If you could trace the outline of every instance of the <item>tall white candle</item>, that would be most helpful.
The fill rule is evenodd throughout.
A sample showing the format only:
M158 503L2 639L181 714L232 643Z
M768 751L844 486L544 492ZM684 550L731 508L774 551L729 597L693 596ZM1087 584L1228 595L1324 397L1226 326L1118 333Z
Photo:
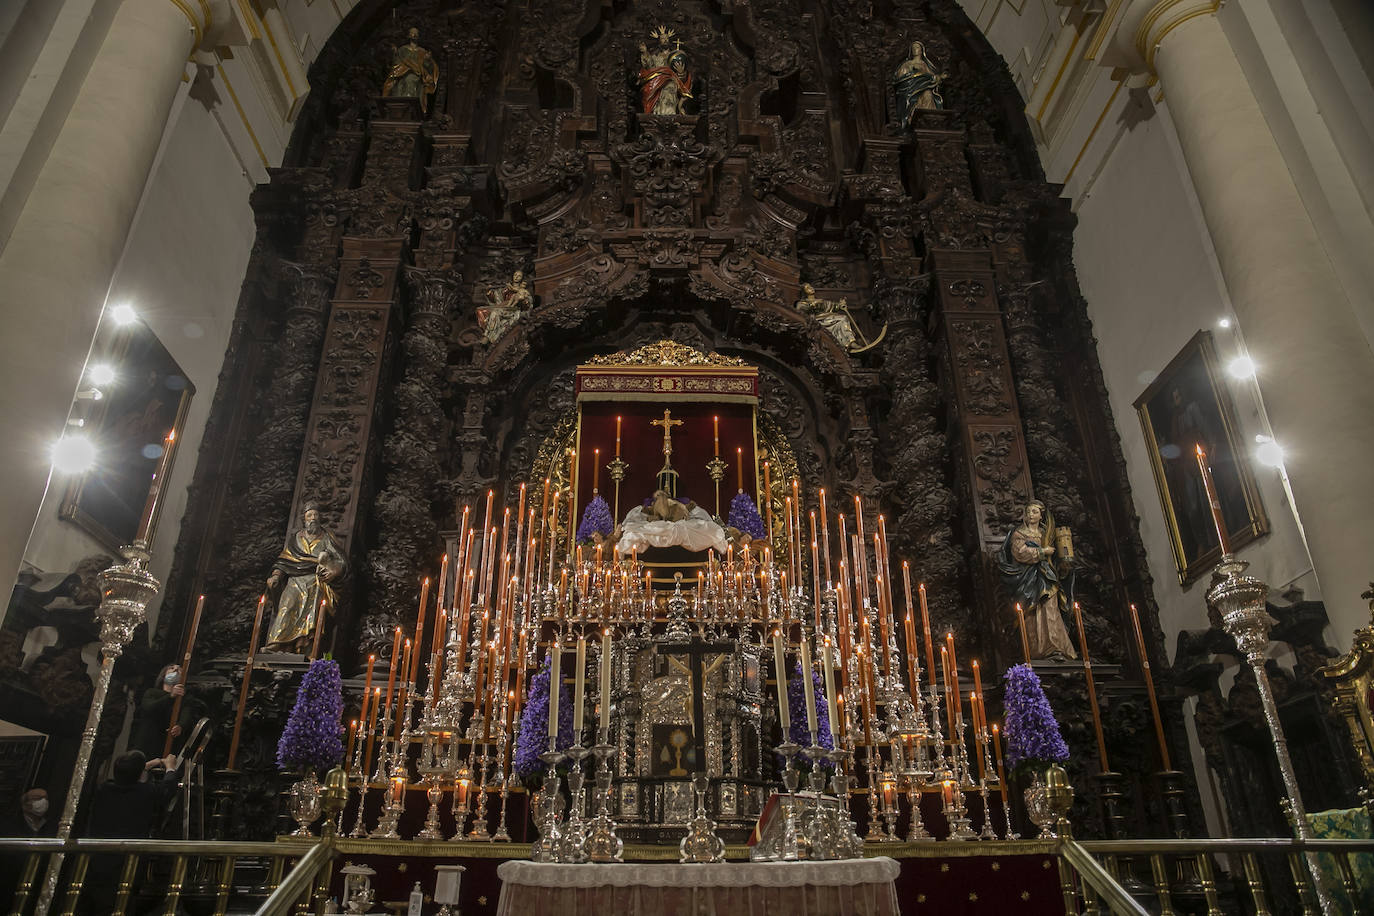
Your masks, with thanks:
M835 725L837 717L835 688L834 681L834 667L832 653L832 643L827 635L822 648L823 654L823 669L824 685L829 719L828 728L833 745L835 741Z
M609 720L612 666L612 656L611 633L610 629L606 627L603 631L601 664L600 705L599 729L603 737L609 734Z
M808 730L814 744L818 742L818 729L816 717L816 702L812 672L812 657L809 643L804 637L801 641L801 677L804 693Z
M775 630L773 637L776 682L778 697L778 714L784 742L789 741L790 725L790 713L788 707L784 648L780 630Z
M583 721L585 693L585 670L586 640L585 635L579 635L576 648L576 657L573 721L574 742L580 744Z
M561 683L561 645L556 639L551 650L551 659L549 701L549 748L551 752L557 750L558 714L559 698Z

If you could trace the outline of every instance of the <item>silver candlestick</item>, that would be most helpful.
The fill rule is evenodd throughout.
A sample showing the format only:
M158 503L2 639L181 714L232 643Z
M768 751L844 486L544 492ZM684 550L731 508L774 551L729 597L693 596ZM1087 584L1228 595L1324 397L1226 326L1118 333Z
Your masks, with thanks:
M145 541L139 540L121 550L125 562L106 569L98 578L102 599L94 615L101 623L101 665L56 837L64 841L70 837L116 661L132 638L134 630L146 619L146 606L160 591L160 583L146 568L150 559ZM65 854L58 852L51 856L35 912L36 916L46 916L55 896ZM160 464L159 479L164 466Z
M849 750L837 748L829 752L829 757L833 764L832 787L837 799L833 832L837 857L842 859L862 857L864 849L863 841L857 834L849 805L850 781L846 768L853 756Z
M591 823L591 831L585 844L589 860L597 863L622 862L623 842L617 835L615 822L610 815L610 800L612 777L610 758L616 747L608 742L603 729L603 740L591 749L597 760L596 782L597 814Z
M926 842L933 841L934 837L924 828L921 806L922 793L919 777L914 773L907 778L907 788L908 804L910 811L910 823L906 838L906 842Z
M442 840L443 836L440 828L439 813L439 805L442 800L443 790L438 772L432 772L426 775L427 786L426 791L426 796L428 807L423 829L416 835L416 839L433 840Z
M1248 563L1226 552L1213 575L1213 582L1206 595L1208 605L1221 616L1223 630L1232 636L1251 667L1293 817L1293 823L1299 838L1305 841L1314 839L1315 835L1308 821L1289 753L1286 739L1265 666L1271 621L1266 608L1269 587L1261 580L1244 574ZM1319 905L1324 915L1336 912L1318 854L1309 850L1305 855Z
M490 841L491 837L487 821L487 768L490 759L485 744L482 753L478 759L477 781L475 788L477 799L473 814L473 826L468 835L468 840L479 841Z
M786 762L783 772L784 789L786 793L783 799L784 824L781 857L785 861L798 861L801 857L798 840L797 821L795 808L797 791L799 783L799 773L795 759L801 748L790 741L786 741L775 749L784 757Z
M696 797L696 813L689 825L688 833L680 843L680 863L716 863L724 861L725 842L715 833L715 822L708 817L705 804L706 794L709 787L709 777L704 773L699 772L693 776L693 785Z
M823 800L825 786L824 761L828 761L828 751L816 742L802 752L812 761L808 784L814 798L805 829L805 846L807 858L813 860L826 860L838 858L833 830L833 821Z
M560 826L562 811L562 801L560 793L560 778L557 771L557 765L565 756L562 752L554 750L541 754L540 759L546 764L546 773L537 808L539 839L532 845L531 858L536 862L551 863L561 861L562 836Z
M584 815L584 805L583 790L585 782L584 761L589 752L585 747L578 745L568 749L568 755L572 761L567 777L569 792L569 811L563 832L561 862L577 864L586 862L588 855L586 846L588 828Z

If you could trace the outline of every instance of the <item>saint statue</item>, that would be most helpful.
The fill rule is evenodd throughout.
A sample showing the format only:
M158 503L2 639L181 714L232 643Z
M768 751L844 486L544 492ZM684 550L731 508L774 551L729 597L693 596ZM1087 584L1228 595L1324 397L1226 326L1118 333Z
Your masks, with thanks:
M685 101L692 98L693 74L689 71L687 58L679 40L674 48L669 48L668 41L675 33L661 25L650 35L659 39L658 47L651 49L640 43L640 68L638 76L643 114L676 115L686 114L684 107Z
M822 299L816 296L814 288L811 284L805 282L802 286L803 297L794 304L798 311L816 318L823 328L833 336L835 340L848 350L856 349L857 344L855 330L851 317L848 312L846 299L842 298L838 301Z
M346 570L347 561L337 541L321 524L318 504L307 501L303 511L303 527L292 535L275 562L267 583L268 592L273 591L285 580L267 638L266 648L284 651L292 648L302 654L308 653L315 631L333 611L337 597L329 583L341 577Z
M409 40L407 44L396 48L388 75L383 85L382 95L386 97L413 98L419 99L422 112L427 112L430 98L436 90L439 76L437 65L431 53L417 44L419 29L411 28L408 34Z
M482 329L484 341L489 344L495 343L529 310L534 307L534 298L522 270L516 270L501 290L490 288L486 291L488 306L478 308L477 313L478 326Z
M892 81L896 96L898 122L902 128L910 127L915 110L943 110L943 100L937 89L947 77L946 73L937 73L925 55L923 42L915 41L911 47L911 56L900 64L893 75Z
M1027 635L1032 658L1077 658L1064 621L1064 613L1070 610L1066 588L1071 588L1073 572L1070 567L1061 575L1052 561L1057 549L1053 544L1054 526L1052 518L1046 519L1045 504L1032 500L1023 511L1023 524L1008 533L996 557L997 568L1014 601L1020 603L1025 613Z

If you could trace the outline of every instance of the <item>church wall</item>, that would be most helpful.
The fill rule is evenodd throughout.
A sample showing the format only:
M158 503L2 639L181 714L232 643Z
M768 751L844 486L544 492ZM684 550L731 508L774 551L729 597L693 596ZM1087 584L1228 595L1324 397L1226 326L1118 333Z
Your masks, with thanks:
M1180 629L1202 624L1203 588L1180 589L1174 574L1164 519L1133 401L1148 385L1141 373L1161 370L1198 329L1211 328L1223 361L1243 351L1243 327L1219 328L1215 322L1230 313L1226 291L1172 125L1163 88L1152 81L1116 81L1110 63L1110 15L1091 4L1024 4L1019 11L1004 0L961 0L961 5L1007 61L1024 98L1049 181L1062 183L1078 217L1074 257L1093 319L1116 422L1126 455L1168 645ZM1223 5L1221 19L1366 335L1374 326L1374 265L1364 253L1374 248L1374 90L1363 62L1372 50L1367 16L1333 3L1295 4L1277 1ZM1254 466L1272 533L1240 553L1277 592L1295 584L1309 600L1319 597L1309 558L1279 472ZM1271 433L1292 456L1307 443L1284 442L1283 430L1271 430L1255 385L1231 382L1246 442ZM1361 603L1344 596L1328 603L1330 644L1348 647L1350 630L1367 622ZM1251 353L1261 371L1282 372L1281 353Z
M110 294L110 301L132 303L196 388L169 482L153 553L152 573L166 581L200 441L221 366L254 231L246 194L251 189L207 109L192 99L183 104L167 136L161 160L149 184ZM107 550L75 526L56 517L65 487L58 479L50 489L25 556L25 562L45 571L69 570L80 558ZM150 623L156 623L157 601L150 608Z

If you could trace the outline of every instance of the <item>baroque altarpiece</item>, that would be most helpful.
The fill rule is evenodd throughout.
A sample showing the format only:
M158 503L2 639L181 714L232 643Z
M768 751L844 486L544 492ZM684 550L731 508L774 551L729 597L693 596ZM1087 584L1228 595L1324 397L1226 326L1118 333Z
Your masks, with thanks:
M349 560L325 641L348 673L390 646L393 627L413 620L418 581L434 575L463 503L479 505L490 488L506 506L518 481L569 483L562 458L576 433L604 425L596 445L608 450L607 416L635 414L634 447L651 448L664 434L647 423L667 402L626 398L608 410L580 409L576 368L618 355L669 368L705 361L746 368L754 382L746 447L776 461L775 488L793 476L885 518L892 549L928 587L932 623L993 672L1021 660L1014 614L991 559L1029 500L1038 498L1074 535L1086 636L1112 708L1106 742L1128 777L1146 783L1154 751L1125 608L1139 604L1166 695L1169 682L1123 460L1071 259L1072 213L1043 175L1007 68L952 0L552 0L542 3L362 0L320 53L285 163L252 195L257 234L164 605L183 609L204 592L209 609L196 649L204 659L243 657L262 580L307 501L318 504ZM239 761L254 782L245 797L267 798L274 745L290 694L285 673L258 672ZM1044 674L1081 774L1093 770L1091 731L1079 668ZM382 93L397 49L410 42L430 51L438 76L410 97ZM1165 708L1175 760L1188 760L1176 703ZM247 806L236 833L262 833L270 805ZM186 621L166 613L157 639L176 646ZM709 441L701 425L674 433L684 448ZM619 512L651 494L652 482L624 492ZM1080 801L1080 821L1092 825L1097 806Z

